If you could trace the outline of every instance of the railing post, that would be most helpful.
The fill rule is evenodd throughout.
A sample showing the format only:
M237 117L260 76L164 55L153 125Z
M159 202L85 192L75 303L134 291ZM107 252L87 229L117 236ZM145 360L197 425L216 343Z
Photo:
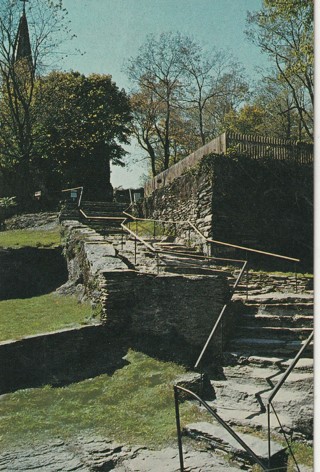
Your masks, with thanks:
M174 385L174 392L175 406L176 422L177 432L178 446L179 452L180 468L180 472L184 472L183 451L182 447L181 430L180 420L179 405L178 389Z
M248 264L246 266L246 301L248 301ZM246 251L246 261L248 262L248 254Z
M135 244L134 251L134 255L135 265L136 263L137 249L137 238L135 238Z
M219 349L220 358L222 361L223 349L223 320L221 320L220 325L220 351Z
M124 241L124 230L122 226L121 228L121 249L123 249L124 244L123 239Z
M156 232L156 221L152 222L154 223L153 226L153 237L155 240Z
M270 403L268 403L267 406L267 418L268 436L268 466L270 469L271 465L271 434L270 415Z
M157 268L157 274L159 274L159 253L156 254Z
M295 293L299 292L298 291L298 287L297 272L297 264L295 261Z

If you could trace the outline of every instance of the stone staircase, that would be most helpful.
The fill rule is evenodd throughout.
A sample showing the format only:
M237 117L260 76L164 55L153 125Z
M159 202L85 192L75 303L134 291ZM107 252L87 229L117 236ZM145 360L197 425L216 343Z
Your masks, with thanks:
M109 202L82 201L81 205L80 220L82 223L87 225L99 233L104 236L118 234L122 233L121 223L125 220L125 216L123 213L126 209L128 205L125 203Z
M224 363L220 378L215 377L210 380L216 395L215 400L207 402L225 421L235 426L267 432L267 420L266 407L268 395L277 384L282 374L291 363L303 343L309 336L313 328L313 293L309 292L302 294L278 292L271 292L267 294L236 294L234 298L243 303L234 331L234 335L227 344L223 357ZM311 439L313 434L313 372L312 343L307 349L273 400L271 414L271 430L275 433L285 433L294 439ZM206 438L210 444L218 439L212 429L209 435L203 433L210 427L199 423L186 428L192 431L192 435L200 439ZM273 450L278 450L272 446Z
M215 399L207 402L227 422L234 427L248 428L266 432L267 428L266 401L269 394L298 351L303 341L308 337L313 325L313 294L310 288L310 279L276 274L249 273L248 281L244 280L233 297L241 309L237 314L234 336L229 339L224 351L222 371L217 375L212 376L211 383L215 392ZM119 216L124 209L118 204L104 207L105 213L99 205L88 201L83 207L89 223L111 241L119 255L130 268L144 272L210 275L224 272L232 287L240 270L198 256L204 256L197 250L169 237L145 239L157 250L162 252L159 257L142 243L128 236L124 240L119 231L119 220L115 220L115 226L102 226L97 216ZM284 430L294 438L310 438L312 434L313 400L313 363L311 346L305 353L273 401L273 405L280 421L280 426L273 412L271 416L272 431L277 432ZM235 461L241 468L252 469L252 460L240 449L222 435L220 428L209 423L201 422L186 426L185 432L195 438L208 442L210 449L221 451L236 458ZM247 431L244 435L245 442L254 444L258 449L258 454L265 462L268 444ZM273 463L275 468L286 460L283 448L273 442L272 446Z
M272 352L272 357L291 358L299 351L302 341L308 338L313 329L313 296L311 293L301 294L278 292L270 292L266 294L249 295L243 302L243 312L238 318L237 331L236 329L237 336L230 340L228 344L228 349L243 357L249 357L253 355L268 356ZM304 355L312 358L312 347L309 347ZM235 295L234 300L241 300L243 296Z

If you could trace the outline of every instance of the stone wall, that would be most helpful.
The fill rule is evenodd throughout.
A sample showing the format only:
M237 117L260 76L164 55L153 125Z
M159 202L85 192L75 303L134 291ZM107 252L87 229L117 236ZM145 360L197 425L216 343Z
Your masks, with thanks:
M170 184L156 190L143 201L142 212L146 218L157 218L183 220L189 219L203 232L204 236L217 240L303 259L305 269L312 270L313 226L313 166L309 164L300 164L294 161L279 161L267 158L254 160L245 156L231 156L212 155L204 157L196 167L177 178ZM236 255L246 259L246 255L243 250Z
M230 298L229 288L225 276L177 275L157 275L140 273L128 270L128 271L104 272L106 293L104 302L106 321L106 326L122 332L126 330L136 335L146 336L150 335L160 338L179 338L192 348L198 349L203 346L223 306ZM221 345L221 339L218 335L212 344L213 350L218 351Z
M20 340L3 342L0 343L0 394L22 388L29 388L45 384L60 385L77 381L103 373L112 371L119 367L122 356L126 354L125 347L121 348L121 343L115 343L102 326L86 326L80 328L63 330L56 332L26 337Z
M198 348L203 345L214 322L224 304L230 297L230 292L225 275L202 276L198 275L180 275L166 274L160 275L138 272L129 268L119 256L112 245L86 227L75 223L65 222L66 253L70 274L69 284L85 286L85 290L88 296L98 299L102 306L102 322L109 330L144 336L148 335L165 338L178 336L187 344Z
M195 169L177 178L169 185L154 191L150 196L146 197L141 205L141 212L145 218L151 218L177 221L181 223L177 225L178 234L185 238L191 238L194 243L201 245L204 240L195 233L187 224L181 222L191 221L202 233L205 237L212 238L212 221L213 213L212 208L213 188L211 175L201 171L201 167L196 167Z

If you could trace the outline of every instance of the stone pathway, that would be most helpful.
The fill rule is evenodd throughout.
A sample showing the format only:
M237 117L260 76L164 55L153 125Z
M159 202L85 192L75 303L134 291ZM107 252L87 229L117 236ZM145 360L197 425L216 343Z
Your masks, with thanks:
M178 447L169 447L159 450L151 450L144 447L132 447L124 446L100 437L92 438L79 438L73 441L53 440L44 444L32 447L16 448L0 455L0 471L17 472L37 471L42 472L66 472L77 471L81 472L98 471L137 472L179 472L180 468L178 451ZM238 468L232 466L221 457L213 455L204 450L191 449L188 445L188 449L184 451L184 463L186 472L208 472L212 471L227 472L239 472Z

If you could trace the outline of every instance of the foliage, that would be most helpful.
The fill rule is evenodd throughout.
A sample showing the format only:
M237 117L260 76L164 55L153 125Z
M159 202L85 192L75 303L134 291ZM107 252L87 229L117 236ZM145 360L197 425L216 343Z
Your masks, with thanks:
M16 201L16 197L12 196L13 197L4 197L0 198L0 208L5 208L3 209L15 207L17 205Z
M0 405L0 415L2 419L0 427L0 437L3 448L20 444L41 441L53 438L69 438L73 436L100 434L128 444L141 444L152 446L168 444L176 440L176 431L173 392L172 386L174 379L186 371L182 367L172 363L158 361L138 352L129 351L125 359L130 363L110 376L106 374L61 388L52 388L48 386L43 388L23 390L15 393L6 395ZM187 403L180 406L183 421L191 422L201 417L198 408Z
M220 51L207 52L194 40L179 33L162 33L158 38L151 34L142 46L137 57L129 59L127 69L129 77L135 86L131 99L134 119L133 131L140 145L150 160L152 176L164 170L212 138L220 129L222 117L229 110L235 108L242 102L248 91L248 86L244 78L242 69L236 61L229 55Z
M89 303L80 303L73 297L67 297L54 294L49 294L25 299L13 299L0 301L0 341L12 339L16 339L45 332L50 332L65 328L77 326L89 321L93 314Z
M37 141L35 147L36 155L34 164L38 174L38 178L46 188L54 185L58 188L66 186L81 185L98 190L109 182L110 174L110 162L116 165L124 165L123 158L126 153L121 144L128 144L128 137L130 133L131 112L128 98L124 90L119 90L109 75L92 74L87 77L76 72L65 73L53 72L38 81L36 85L34 106L36 113L35 134Z
M275 68L277 75L277 81L289 92L292 102L287 111L295 110L298 114L304 129L309 139L313 140L313 113L314 91L314 60L313 37L313 0L264 0L263 8L259 11L248 15L248 37L256 44L269 56Z
M41 247L46 248L58 247L60 244L60 232L57 228L56 230L45 231L41 230L11 230L0 232L0 247L20 248L23 247Z
M24 29L24 38L26 38L28 27L26 17L21 16L21 1L15 0L2 0L0 7L0 117L1 124L0 141L0 168L7 169L13 168L16 175L19 191L23 198L28 198L32 192L32 175L31 162L33 153L34 139L33 132L34 116L32 105L35 83L40 72L44 70L50 57L58 53L60 44L67 38L71 36L66 18L66 11L62 8L62 0L35 0L29 4L27 13L30 19L31 50L25 51L25 55L18 57L18 50L19 42L17 35L19 21Z
M224 115L224 124L226 129L233 132L245 134L261 134L262 124L263 126L264 111L262 108L256 105L245 104L240 110L232 110Z

